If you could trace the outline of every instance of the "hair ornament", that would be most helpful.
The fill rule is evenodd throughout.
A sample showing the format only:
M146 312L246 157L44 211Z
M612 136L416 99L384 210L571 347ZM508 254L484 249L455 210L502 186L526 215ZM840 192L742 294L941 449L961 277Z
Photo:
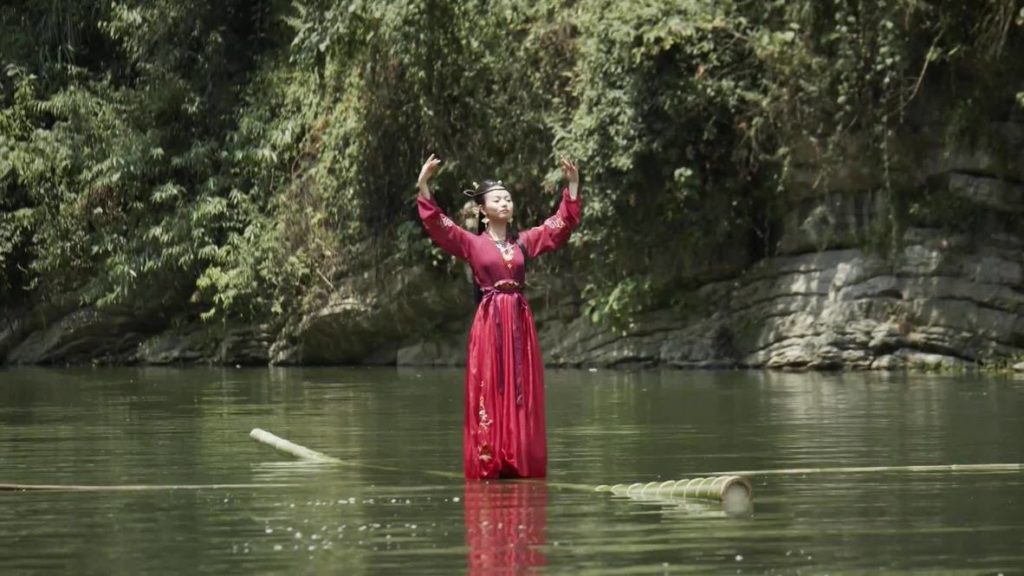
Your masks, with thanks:
M477 182L473 182L474 189L468 189L461 191L465 196L471 198L477 198L493 190L500 189L504 190L505 186L501 180L496 180L490 185L483 189L482 190Z

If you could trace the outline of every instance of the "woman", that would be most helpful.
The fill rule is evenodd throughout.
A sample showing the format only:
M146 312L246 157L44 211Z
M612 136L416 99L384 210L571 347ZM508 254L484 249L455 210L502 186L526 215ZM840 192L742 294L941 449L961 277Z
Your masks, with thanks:
M567 182L558 211L541 225L517 233L512 229L513 203L509 191L498 181L487 181L464 193L476 200L486 229L479 234L471 233L456 224L440 210L431 193L428 182L438 169L441 160L431 155L422 168L418 182L419 191L418 202L419 214L431 239L447 252L470 263L475 282L483 293L469 335L465 381L464 468L466 479L480 479L507 477L545 477L547 460L544 406L543 366L531 311L523 295L526 261L564 245L580 219L579 178L575 164L562 158L562 168Z

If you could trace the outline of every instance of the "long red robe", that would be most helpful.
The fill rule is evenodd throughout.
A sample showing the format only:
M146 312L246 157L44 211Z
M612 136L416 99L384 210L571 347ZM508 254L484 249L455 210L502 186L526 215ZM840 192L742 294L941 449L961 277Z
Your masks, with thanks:
M544 404L544 384L543 365L531 310L521 291L525 278L525 262L520 243L531 259L564 245L580 220L580 198L573 200L566 187L557 213L538 226L519 232L519 239L510 262L504 260L500 250L488 234L472 234L446 216L433 199L418 198L419 215L431 239L447 252L470 263L476 282L485 293L477 309L469 335L465 381L464 467L466 479L508 477L545 477L547 457Z

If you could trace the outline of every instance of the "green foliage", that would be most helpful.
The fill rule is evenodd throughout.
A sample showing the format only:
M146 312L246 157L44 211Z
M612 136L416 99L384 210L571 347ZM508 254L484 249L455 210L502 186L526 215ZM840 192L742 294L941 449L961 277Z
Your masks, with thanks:
M520 222L540 221L553 207L561 153L580 159L584 177L585 215L571 254L546 258L537 265L575 273L591 318L623 328L643 310L677 304L679 291L773 253L782 214L802 201L855 190L885 197L886 220L871 223L893 248L921 201L904 177L914 158L900 132L913 117L953 101L966 129L991 114L1010 114L1020 99L1020 12L1013 0L992 0L971 4L909 0L850 1L642 0L449 1L197 0L19 2L0 10L0 297L26 304L70 292L88 304L168 311L212 319L288 320L322 303L350 278L374 279L382 292L406 266L428 262L453 267L425 239L413 215L414 180L423 158L435 151L446 160L435 187L445 209L457 211L458 190L485 177L502 178L516 196Z

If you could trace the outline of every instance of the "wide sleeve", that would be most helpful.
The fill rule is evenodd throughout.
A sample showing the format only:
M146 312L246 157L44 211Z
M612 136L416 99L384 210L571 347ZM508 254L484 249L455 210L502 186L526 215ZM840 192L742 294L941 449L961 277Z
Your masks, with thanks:
M546 219L543 224L520 232L519 238L531 258L559 248L567 242L573 230L579 225L581 210L581 199L578 193L576 199L572 199L567 187L562 190L562 197L557 213Z
M442 211L433 198L427 199L417 194L418 213L431 240L448 253L465 260L469 259L471 238L472 234L457 224Z

